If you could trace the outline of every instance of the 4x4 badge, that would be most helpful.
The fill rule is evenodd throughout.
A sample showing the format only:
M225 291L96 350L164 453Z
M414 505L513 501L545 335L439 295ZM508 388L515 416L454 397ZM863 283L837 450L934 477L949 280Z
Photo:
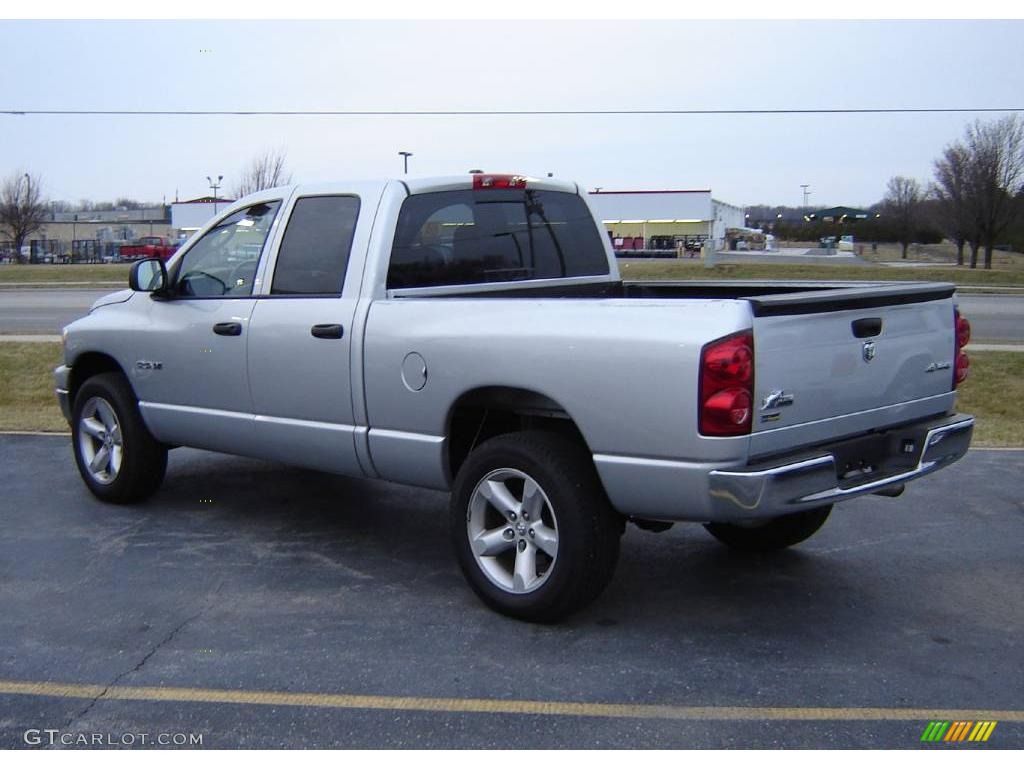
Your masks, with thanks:
M876 353L875 342L869 341L864 343L862 350L862 357L865 362L869 362L873 360Z

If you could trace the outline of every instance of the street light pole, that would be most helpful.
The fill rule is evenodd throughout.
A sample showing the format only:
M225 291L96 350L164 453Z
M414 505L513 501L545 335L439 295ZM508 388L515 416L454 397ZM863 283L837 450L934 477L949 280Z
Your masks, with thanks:
M223 179L223 175L218 175L217 182L214 182L210 176L206 176L213 193L214 213L215 215L217 212L217 192L220 187L220 183Z
M404 174L407 175L408 173L408 158L414 154L412 152L404 151L399 151L398 154L403 157L404 169Z
M807 208L808 200L810 192L808 191L810 184L802 184L801 187L803 191L803 207Z

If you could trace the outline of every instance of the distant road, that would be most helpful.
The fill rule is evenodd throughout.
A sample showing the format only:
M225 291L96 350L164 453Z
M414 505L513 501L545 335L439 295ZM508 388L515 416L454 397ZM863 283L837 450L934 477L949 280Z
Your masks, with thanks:
M960 295L957 300L961 312L972 324L972 340L979 342L1024 342L1024 296L1016 296L981 294Z
M47 290L39 289L17 290L3 289L0 293L0 333L59 333L64 326L87 313L95 299L114 291L112 289L70 290Z
M96 299L112 291L108 289L94 290L51 290L34 289L30 290L0 290L0 333L59 333L63 326L86 313ZM1024 342L1024 295L1014 296L979 294L961 295L958 300L962 312L971 321L974 341L986 341L995 343Z

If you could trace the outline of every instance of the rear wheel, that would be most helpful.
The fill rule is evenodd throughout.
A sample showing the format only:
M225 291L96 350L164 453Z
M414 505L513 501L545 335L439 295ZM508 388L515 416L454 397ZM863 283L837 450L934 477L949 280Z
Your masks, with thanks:
M134 394L124 377L117 373L103 373L89 378L80 388L75 398L72 414L72 442L75 459L82 479L93 494L102 500L115 503L128 503L144 499L157 490L165 474L168 450L153 438L142 420Z
M586 448L555 433L523 432L493 437L471 453L457 475L452 496L450 532L458 561L469 584L487 605L502 613L525 621L554 622L593 601L609 582L616 564L624 519L611 509Z
M742 524L738 523L709 523L704 526L719 541L735 549L753 552L762 552L783 549L806 540L820 529L830 515L832 505L822 507L772 518L764 522Z

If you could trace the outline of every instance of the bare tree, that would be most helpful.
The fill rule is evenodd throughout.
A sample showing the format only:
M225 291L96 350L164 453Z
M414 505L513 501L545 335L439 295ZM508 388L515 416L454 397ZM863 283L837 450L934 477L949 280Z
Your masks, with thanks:
M957 245L957 265L964 265L964 248L967 241L972 244L972 268L976 267L979 238L974 213L970 207L968 183L970 160L968 149L961 142L954 142L945 148L941 156L935 162L935 183L932 188L932 193L938 203L938 226Z
M914 239L920 224L922 196L921 186L917 180L895 175L888 181L886 195L882 203L882 208L897 234L898 241L902 246L902 258L906 260L909 245Z
M0 190L0 227L14 243L15 250L18 261L22 261L21 251L25 242L32 234L40 229L47 216L47 206L42 197L40 179L20 170L14 172L5 179Z
M984 249L984 269L992 269L992 253L997 242L1021 212L1016 197L1024 183L1024 122L1015 114L989 123L977 121L968 127L965 138L969 161L967 178L968 206L976 224L979 242Z
M266 150L262 155L253 158L250 162L239 174L239 181L234 188L235 197L241 197L265 189L288 184L292 181L292 174L286 168L286 153L282 150Z

